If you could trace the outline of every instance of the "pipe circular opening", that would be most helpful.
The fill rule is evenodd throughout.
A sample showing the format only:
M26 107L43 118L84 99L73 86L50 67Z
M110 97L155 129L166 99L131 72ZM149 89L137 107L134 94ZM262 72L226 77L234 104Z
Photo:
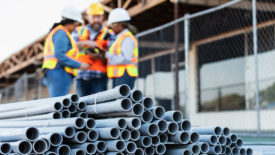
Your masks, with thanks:
M1 152L5 154L7 154L11 152L12 150L12 149L11 145L7 143L3 143L1 146Z
M128 153L134 153L137 147L135 143L131 142L129 142L128 141L127 146L126 148Z
M156 152L159 154L164 154L166 152L166 148L165 145L161 144L160 144L156 146Z
M179 129L177 124L173 122L171 122L170 124L169 122L168 128L168 132L171 134L176 134L177 133Z
M195 154L199 154L200 152L200 147L197 145L193 145L191 150L193 150L191 151Z
M65 130L65 134L68 138L72 138L73 137L75 133L75 129L72 127L67 127Z
M43 140L38 140L36 141L35 141L33 145L33 149L36 153L40 154L46 151L47 147L47 145L45 141Z
M75 124L77 128L83 128L85 126L85 122L83 118L77 118Z
M224 136L220 136L219 138L219 142L221 145L225 145L226 141L226 140Z
M225 154L228 154L226 155L231 154L231 149L228 147L227 146L225 150Z
M167 123L165 122L167 121L161 120L158 122L158 125L160 132L164 132L167 131L168 127Z
M130 94L130 87L127 85L121 85L119 89L120 94L125 97L129 96Z
M236 147L232 148L232 153L235 155L239 153L239 152L238 148L234 148Z
M26 141L22 141L19 145L19 152L22 154L28 154L32 151L32 147L30 142Z
M228 127L224 127L223 130L223 134L226 136L230 135L230 129Z
M132 108L132 103L130 99L126 98L122 100L121 105L123 109L123 110L128 111Z
M119 130L116 128L112 128L110 132L110 135L114 138L118 138L119 136Z
M158 106L157 108L156 106L155 112L155 116L160 119L165 115L165 111L163 107Z
M237 136L235 134L231 134L230 138L231 138L232 143L236 143L237 141Z
M102 141L101 141L97 143L97 147L96 145L98 151L101 152L105 152L107 148L106 143Z
M63 105L59 102L56 102L54 105L55 110L60 111L63 109Z
M27 129L26 134L27 139L32 141L38 138L39 134L39 132L37 128L31 127Z
M127 127L127 123L125 119L120 119L119 118L118 123L119 128L124 129Z
M179 111L175 111L173 115L173 120L177 123L181 122L183 117L181 112Z
M226 144L224 145L229 146L232 144L232 143L230 138L228 137L226 137Z
M181 124L181 126L182 130L187 131L189 131L191 129L191 125L190 121L186 120L184 120Z
M155 152L154 151L153 147L149 147L145 148L145 152L147 155L151 155Z
M150 124L149 129L149 133L153 136L157 136L158 132L159 134L159 129L157 125L155 124Z
M87 106L85 102L79 102L78 105L78 110L82 111L86 110L86 106Z
M62 144L63 140L62 134L61 136L59 133L53 133L50 138L51 143L55 146L58 146Z
M88 128L90 129L95 128L96 124L94 119L88 119L86 122L87 129Z
M185 132L182 132L180 136L181 143L186 144L189 140L189 133Z
M131 135L131 139L134 141L138 140L140 136L140 132L136 130L132 130L130 133Z
M65 99L64 98L62 102L64 107L68 108L71 104L71 103L70 99L66 98Z
M209 145L206 143L202 143L201 146L201 151L202 153L206 153L209 152Z
M137 116L141 116L144 112L144 107L140 104L135 104L133 107L133 113Z
M146 110L143 114L142 116L142 120L145 122L151 122L153 119L153 113L150 111Z
M237 142L236 143L238 147L242 147L243 143L242 139L237 139Z
M86 112L82 112L78 115L82 118L88 118L88 114Z
M166 143L168 140L168 136L165 134L161 134L159 135L160 139L161 144L162 143Z
M124 142L119 140L116 144L116 148L120 151L124 150L125 148L125 143Z
M253 154L253 150L251 148L247 148L246 153L248 155L252 155Z
M210 139L211 144L216 144L217 142L217 137L215 136L211 136Z
M77 110L77 106L76 108L75 104L71 104L71 105L68 110L72 113L76 112Z
M144 137L142 140L142 142L145 147L149 147L152 143L152 139L149 137Z
M53 119L60 119L61 118L61 114L58 112L54 112L53 115Z
M216 135L221 135L222 133L222 129L219 127L215 127L214 132Z
M98 139L99 136L97 131L95 130L90 130L88 133L88 137L90 141L94 141Z
M79 98L77 94L72 94L71 97L71 101L74 102L78 102L79 100Z
M144 151L140 148L137 148L134 154L135 155L144 155Z
M132 99L136 102L140 102L142 99L143 95L141 91L139 90L134 90L132 93Z
M66 145L61 145L58 150L58 154L61 155L69 155L71 151L70 152L70 148Z
M61 113L63 118L69 118L70 116L70 112L67 110L63 110L62 113Z
M185 150L183 154L184 155L192 155L192 152L189 150Z
M80 149L78 149L75 153L75 155L85 155L85 154L84 150Z
M217 145L214 147L214 151L218 154L219 154L223 151L222 150L221 146Z
M82 131L78 132L77 136L77 140L82 143L83 142L85 142L87 137L86 133Z
M88 143L90 144L87 144L86 148L85 148L87 153L90 154L94 154L96 151L96 146L92 143Z
M141 122L140 119L136 118L134 118L131 123L131 125L135 128L139 128L141 126Z
M151 109L153 106L153 99L149 97L145 97L143 101L143 106L147 109Z
M131 133L127 130L123 130L121 133L121 137L124 141L128 141L131 137Z
M157 145L160 143L160 138L158 136L154 136L153 138L152 136L152 145L156 146Z

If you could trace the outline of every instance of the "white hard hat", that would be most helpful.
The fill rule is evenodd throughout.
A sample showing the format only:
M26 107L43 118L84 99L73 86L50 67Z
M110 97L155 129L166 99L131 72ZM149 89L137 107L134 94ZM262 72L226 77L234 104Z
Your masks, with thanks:
M107 24L109 25L116 22L130 21L131 19L130 15L128 13L125 9L119 8L115 8L117 9L112 10L109 15L108 17L108 21Z
M66 7L62 10L61 15L62 17L66 18L80 22L82 22L81 12L79 10L72 6L68 6Z

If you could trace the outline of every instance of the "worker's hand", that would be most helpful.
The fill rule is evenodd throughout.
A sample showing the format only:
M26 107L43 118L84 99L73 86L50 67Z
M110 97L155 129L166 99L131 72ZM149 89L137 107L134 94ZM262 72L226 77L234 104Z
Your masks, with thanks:
M79 69L81 70L85 70L84 71L89 69L90 65L85 63L82 63Z

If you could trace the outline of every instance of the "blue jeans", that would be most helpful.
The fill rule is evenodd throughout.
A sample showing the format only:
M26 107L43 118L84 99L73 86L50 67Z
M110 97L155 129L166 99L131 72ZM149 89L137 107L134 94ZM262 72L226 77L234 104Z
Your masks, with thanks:
M129 76L129 75L126 70L124 74L122 77L117 78L113 78L113 87L115 87L119 85L126 84L132 89L133 89L136 78L137 77L133 77Z
M54 97L63 96L68 94L70 90L73 77L73 76L68 73L63 69L48 69L45 74L45 75L43 79L43 83L48 89L48 90L50 97Z
M93 78L89 80L77 79L76 80L76 84L77 94L82 97L83 96L85 96L97 93L103 91L107 90L107 75L104 75L100 78Z

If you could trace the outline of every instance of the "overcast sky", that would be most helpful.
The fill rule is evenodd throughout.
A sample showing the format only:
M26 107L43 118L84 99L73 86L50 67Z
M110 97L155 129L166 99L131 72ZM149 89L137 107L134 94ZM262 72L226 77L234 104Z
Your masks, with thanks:
M68 5L77 7L79 9L83 10L89 6L92 2L98 0L6 0L0 2L0 17L1 21L0 32L0 45L1 49L0 58L0 63L6 58L34 41L47 33L54 22L58 22L61 18L60 13L63 8Z

